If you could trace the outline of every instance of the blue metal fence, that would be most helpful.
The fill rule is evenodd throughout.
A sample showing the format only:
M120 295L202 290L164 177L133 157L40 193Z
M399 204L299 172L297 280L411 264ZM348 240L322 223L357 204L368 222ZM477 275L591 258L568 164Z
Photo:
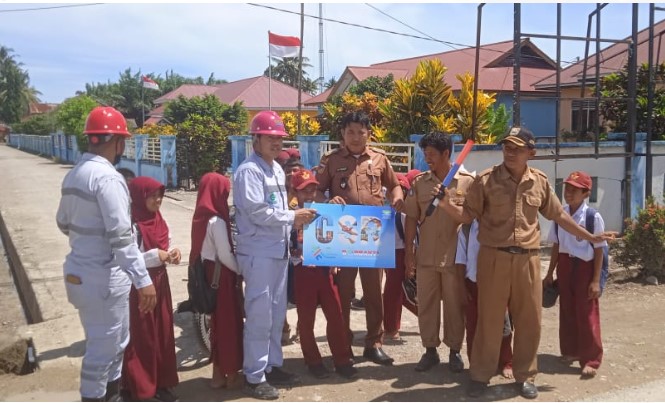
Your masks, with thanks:
M175 152L175 136L160 136L156 138L149 138L144 135L136 135L133 140L133 151L131 155L126 152L118 166L131 169L138 176L149 176L159 181L168 187L175 187L177 183L177 172ZM52 158L57 162L67 164L74 164L80 159L81 153L78 148L76 136L56 133L47 136L20 134L9 134L8 145L23 151L30 152L42 156Z

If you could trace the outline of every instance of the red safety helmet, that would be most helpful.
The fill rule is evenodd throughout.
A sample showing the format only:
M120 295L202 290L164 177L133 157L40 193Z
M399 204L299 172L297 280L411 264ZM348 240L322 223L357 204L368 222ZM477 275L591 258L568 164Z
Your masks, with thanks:
M280 116L275 111L261 111L255 115L250 124L250 134L255 134L279 136L285 137L289 135L285 130L284 124Z
M126 121L123 115L114 108L106 106L98 106L93 109L88 116L85 125L84 134L89 135L119 135L125 137L130 137L131 135L128 130Z

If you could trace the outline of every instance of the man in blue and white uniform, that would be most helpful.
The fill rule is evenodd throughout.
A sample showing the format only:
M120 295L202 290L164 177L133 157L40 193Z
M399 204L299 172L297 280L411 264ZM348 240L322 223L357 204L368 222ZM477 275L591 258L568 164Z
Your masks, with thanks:
M129 192L122 175L115 170L113 164L118 162L124 151L125 138L130 136L123 114L110 107L96 107L88 116L84 132L89 138L89 149L64 179L61 190L61 199L56 218L59 229L68 236L71 249L64 262L64 278L68 299L77 309L85 333L86 349L82 364L80 392L82 401L120 401L120 380L124 350L129 340L129 294L132 283L139 292L139 307L143 313L155 308L156 294L137 244L133 241L131 228Z
M233 183L233 200L236 211L235 217L238 231L236 252L240 272L245 282L245 306L246 318L243 337L244 349L243 371L246 377L245 391L253 398L268 400L277 399L280 395L273 385L290 386L298 381L296 376L282 370L283 360L281 341L282 329L286 315L287 299L286 279L289 254L288 243L291 227L308 223L314 218L315 210L307 209L289 210L284 172L275 159L282 150L283 140L287 135L282 121L278 114L272 111L261 111L253 119L250 125L254 151L235 171Z

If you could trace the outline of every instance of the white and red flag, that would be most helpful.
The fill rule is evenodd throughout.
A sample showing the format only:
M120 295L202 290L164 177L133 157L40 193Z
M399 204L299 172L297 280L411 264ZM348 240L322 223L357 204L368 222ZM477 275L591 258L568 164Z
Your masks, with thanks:
M157 82L156 82L148 77L144 76L142 76L142 84L143 88L146 88L155 90L159 90L159 86L158 86Z
M269 31L269 55L275 57L297 57L299 53L299 49L301 45L300 39L298 37L288 36L282 36L274 34Z

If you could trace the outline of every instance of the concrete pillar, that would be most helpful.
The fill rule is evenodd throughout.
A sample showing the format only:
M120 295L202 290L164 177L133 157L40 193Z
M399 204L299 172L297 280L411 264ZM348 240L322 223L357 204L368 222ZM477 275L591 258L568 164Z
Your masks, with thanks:
M321 142L329 139L329 135L301 135L295 137L299 142L299 149L301 156L301 161L307 170L319 164L321 157Z
M251 147L251 136L247 135L233 135L228 137L231 142L232 151L231 152L232 161L231 168L231 172L235 172L238 166L243 162L246 157L247 147Z
M176 161L176 136L163 136L165 135L159 137L160 141L160 152L162 179L162 183L168 188L177 187L178 183Z

